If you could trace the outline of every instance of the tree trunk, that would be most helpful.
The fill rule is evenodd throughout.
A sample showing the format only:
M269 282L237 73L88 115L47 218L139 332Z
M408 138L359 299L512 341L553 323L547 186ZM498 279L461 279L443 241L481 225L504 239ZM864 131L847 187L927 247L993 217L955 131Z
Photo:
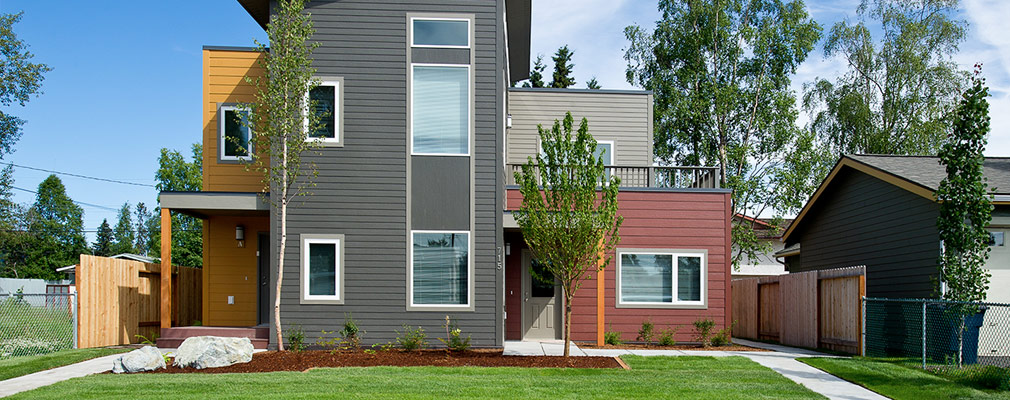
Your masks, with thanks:
M280 197L281 210L280 217L280 242L278 254L278 267L275 293L274 312L274 325L276 332L276 338L279 351L284 351L283 335L282 331L280 313L282 283L284 268L284 259L286 247L286 231L287 197L288 191L287 178L287 166L288 162L287 153L287 142L282 137L282 151L281 160L283 173L281 174Z
M565 290L565 300L566 298L565 306L564 347L563 352L563 356L567 359L570 355L570 345L571 343L570 332L571 310L572 312L571 303L571 299L569 294L567 290Z

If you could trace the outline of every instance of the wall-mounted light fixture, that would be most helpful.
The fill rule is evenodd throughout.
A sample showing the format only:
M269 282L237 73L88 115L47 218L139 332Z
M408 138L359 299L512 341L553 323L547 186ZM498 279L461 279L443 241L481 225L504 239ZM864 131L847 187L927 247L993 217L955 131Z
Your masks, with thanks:
M507 117L506 124L506 128L512 128L512 118L511 114L508 114Z
M505 255L508 256L510 255L510 247L511 247L509 242L506 242L505 245Z
M244 247L244 239L245 241L244 232L244 226L240 225L237 225L235 229L235 234L239 249Z

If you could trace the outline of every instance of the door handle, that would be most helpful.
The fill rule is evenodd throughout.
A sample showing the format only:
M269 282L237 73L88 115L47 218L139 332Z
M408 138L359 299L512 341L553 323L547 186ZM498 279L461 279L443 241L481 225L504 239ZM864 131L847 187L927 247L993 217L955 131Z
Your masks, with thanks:
M529 292L524 292L524 299L526 300L523 300L529 302Z

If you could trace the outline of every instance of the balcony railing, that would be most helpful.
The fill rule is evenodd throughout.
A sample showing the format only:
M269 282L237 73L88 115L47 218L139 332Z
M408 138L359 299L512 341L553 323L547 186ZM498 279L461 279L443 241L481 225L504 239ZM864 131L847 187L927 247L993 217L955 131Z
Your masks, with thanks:
M645 188L658 188L707 189L719 188L719 171L717 167L653 166L607 166L606 170L608 174L613 174L621 178L620 187ZM514 174L521 170L522 164L507 164L506 173L506 183L511 186L516 184Z

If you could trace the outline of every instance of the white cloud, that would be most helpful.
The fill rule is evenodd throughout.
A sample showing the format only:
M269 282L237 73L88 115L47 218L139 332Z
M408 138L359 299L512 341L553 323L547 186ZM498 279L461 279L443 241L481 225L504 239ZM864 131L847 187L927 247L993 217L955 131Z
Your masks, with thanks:
M971 26L968 37L956 59L963 68L970 69L975 62L983 62L983 73L986 78L992 97L989 98L991 123L991 133L986 154L992 156L1010 156L1010 35L1006 34L1006 19L1010 14L1010 3L1005 0L969 0L964 2L964 14Z

